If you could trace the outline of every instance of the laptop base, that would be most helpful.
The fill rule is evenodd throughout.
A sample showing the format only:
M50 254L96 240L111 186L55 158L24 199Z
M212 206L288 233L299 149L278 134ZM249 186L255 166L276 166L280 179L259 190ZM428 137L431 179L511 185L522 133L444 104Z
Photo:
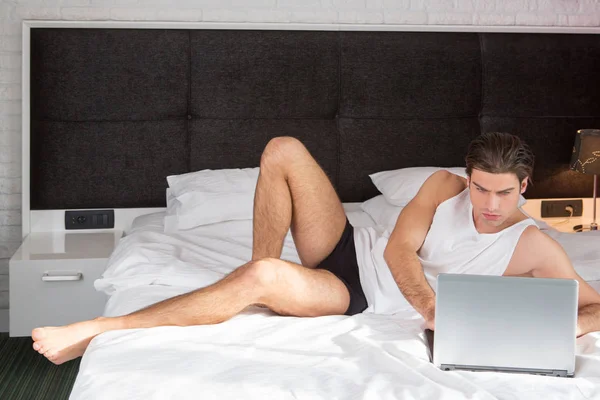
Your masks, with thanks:
M459 365L441 364L440 369L444 371L453 371L457 370L476 371L496 372L515 373L521 373L539 375L547 376L564 377L573 377L575 374L568 374L566 370L557 370L535 369L522 368L502 367L490 367L467 365Z

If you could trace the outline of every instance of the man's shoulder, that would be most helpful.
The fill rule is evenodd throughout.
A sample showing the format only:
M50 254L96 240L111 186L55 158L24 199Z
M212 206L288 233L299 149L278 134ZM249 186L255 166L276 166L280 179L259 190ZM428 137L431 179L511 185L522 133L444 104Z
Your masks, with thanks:
M562 247L557 241L534 225L527 226L519 239L518 245L527 250L527 252L532 257L536 257L536 256L544 258L554 256L558 252L562 251Z
M546 263L548 259L553 259L559 257L562 248L558 242L542 231L535 225L529 225L524 230L520 236L507 270L507 275L512 275L516 276L523 275L530 275L533 270Z
M436 206L447 200L459 194L467 188L467 183L466 179L462 177L445 170L440 170L433 173L423 185L423 189L429 192L432 197L436 200Z
M520 240L529 244L547 244L549 240L554 241L551 237L544 233L534 224L533 224L526 227L523 231L521 235Z
M431 174L430 178L440 182L445 182L448 184L452 184L456 182L464 182L465 186L466 184L466 179L449 171L444 169L441 169Z

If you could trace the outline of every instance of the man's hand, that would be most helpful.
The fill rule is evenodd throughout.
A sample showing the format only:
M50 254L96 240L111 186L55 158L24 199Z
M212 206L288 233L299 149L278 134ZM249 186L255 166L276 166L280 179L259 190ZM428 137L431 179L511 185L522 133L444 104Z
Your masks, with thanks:
M435 318L426 321L426 328L431 330L434 331L435 329Z
M430 307L423 315L423 316L426 322L426 328L431 330L434 331L435 329L435 307Z

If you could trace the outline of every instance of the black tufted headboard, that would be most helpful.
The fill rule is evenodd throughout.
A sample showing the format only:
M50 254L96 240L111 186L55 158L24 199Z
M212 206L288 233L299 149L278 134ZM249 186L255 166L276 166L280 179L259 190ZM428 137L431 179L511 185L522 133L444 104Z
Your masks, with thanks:
M378 193L367 176L376 171L414 166L462 166L468 142L482 132L498 130L519 134L536 153L536 170L526 198L591 196L591 177L567 170L576 129L600 127L600 36L592 34L318 31L33 28L31 34L31 209L158 207L165 205L166 176L195 170L258 166L261 151L271 137L289 134L302 140L331 178L343 201L362 201Z

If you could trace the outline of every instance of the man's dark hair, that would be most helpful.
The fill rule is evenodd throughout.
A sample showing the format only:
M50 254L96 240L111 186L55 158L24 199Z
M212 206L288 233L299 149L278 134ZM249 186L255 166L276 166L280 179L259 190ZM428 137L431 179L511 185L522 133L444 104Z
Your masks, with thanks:
M489 173L515 173L520 183L527 177L530 181L533 174L534 160L534 156L528 145L523 142L519 137L508 133L498 132L491 132L483 134L476 138L470 143L465 160L466 162L466 172L470 177L473 169L477 169Z

